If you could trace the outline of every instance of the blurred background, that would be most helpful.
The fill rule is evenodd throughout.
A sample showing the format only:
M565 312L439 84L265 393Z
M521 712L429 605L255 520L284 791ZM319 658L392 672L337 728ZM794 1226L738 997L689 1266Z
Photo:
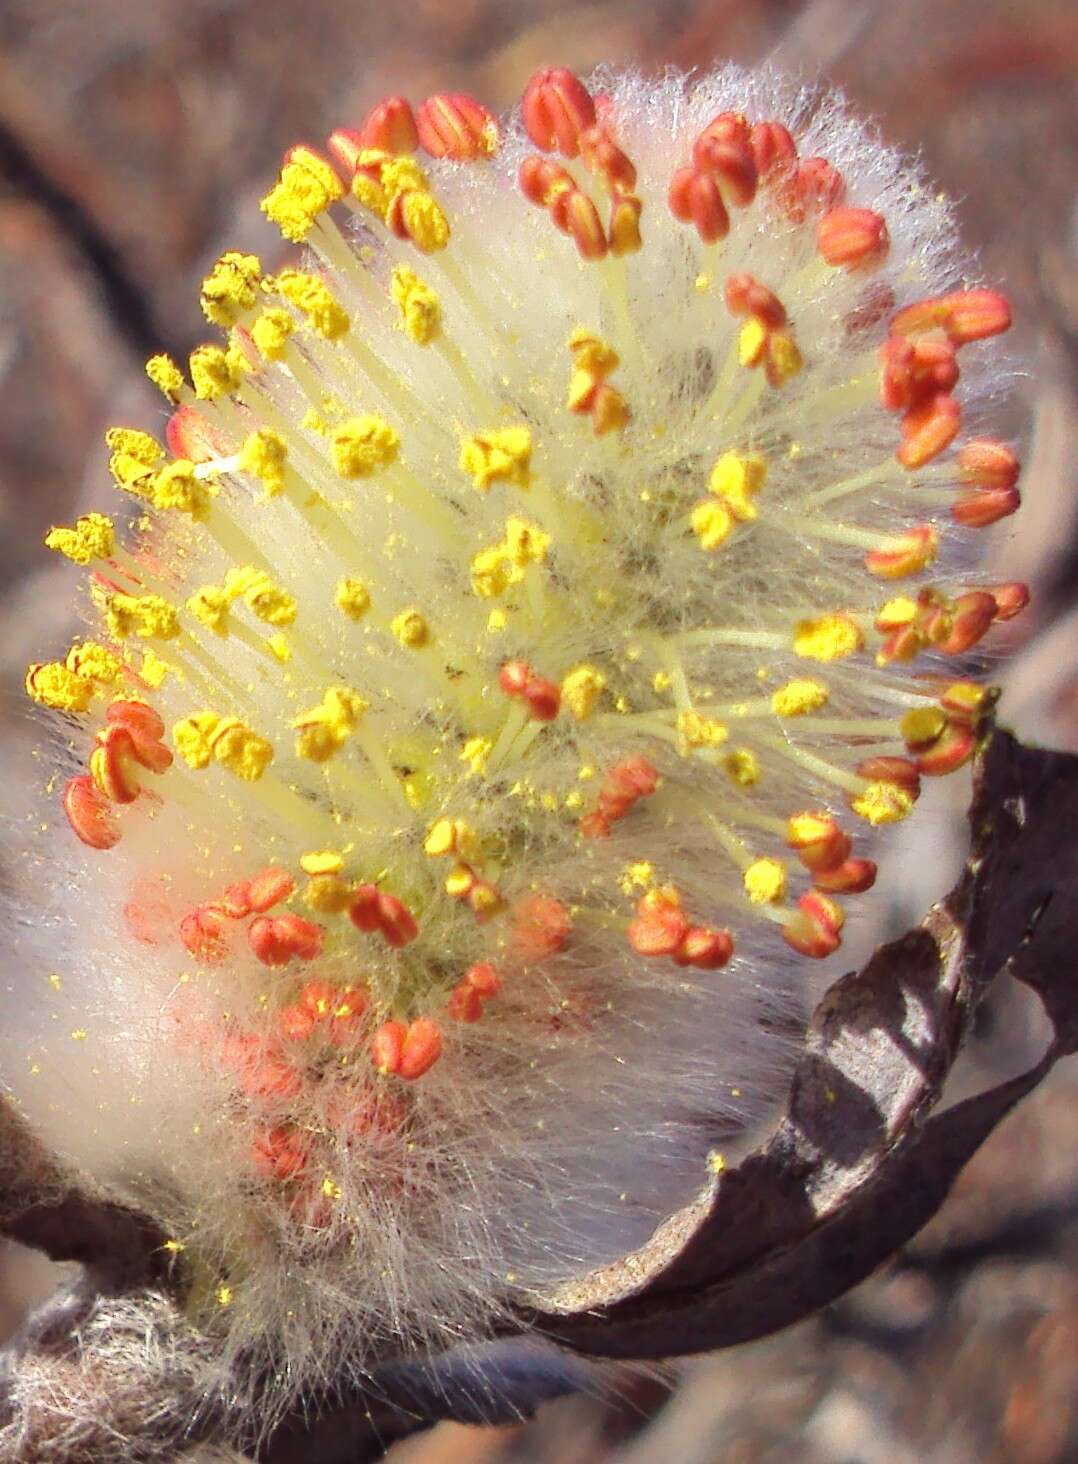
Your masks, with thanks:
M273 255L280 246L256 209L286 146L352 124L386 91L472 90L496 110L511 105L538 64L587 67L600 60L705 68L715 60L764 61L838 83L893 143L922 153L939 186L957 200L965 241L980 249L987 282L1005 281L1016 307L1015 345L1029 366L1011 420L1023 443L1023 512L986 537L993 574L1031 582L1035 607L1014 624L1004 708L1027 740L1078 748L1078 429L1073 395L1078 368L1078 14L1073 0L419 0L401 6L346 0L0 0L0 733L7 778L20 775L25 750L24 662L59 651L68 631L64 572L39 551L43 531L101 502L107 487L102 432L113 421L160 430L163 403L141 374L144 357L162 348L182 357L204 336L196 282L226 246ZM658 1373L602 1373L593 1395L547 1406L535 1422L508 1429L441 1428L392 1451L399 1464L542 1461L546 1464L902 1464L914 1461L1055 1464L1078 1459L1078 1165L1073 1138L1078 1072L1059 1070L983 1148L935 1222L886 1271L816 1319L773 1339ZM985 1009L955 1085L963 1094L1016 1071L1039 1054L1036 1012L1004 990ZM0 1252L0 1337L50 1281L44 1263L12 1247ZM916 837L961 847L959 816ZM901 902L915 918L928 900L907 880Z

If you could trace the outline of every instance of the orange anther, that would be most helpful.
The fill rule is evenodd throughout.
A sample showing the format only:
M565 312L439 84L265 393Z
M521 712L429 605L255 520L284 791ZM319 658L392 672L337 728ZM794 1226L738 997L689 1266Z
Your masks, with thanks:
M243 919L252 912L250 881L237 881L226 887L223 895L209 902L208 908L233 920Z
M247 932L249 945L260 962L271 967L283 967L292 959L311 960L321 953L325 933L322 927L297 915L287 914L278 917L258 916L250 925Z
M776 190L776 196L787 217L794 223L803 223L810 213L824 213L837 207L844 199L846 188L845 179L826 159L813 157L801 161L792 169Z
M628 928L629 943L636 952L644 956L674 956L690 930L689 922L682 909L679 896L672 887L649 889L636 904L637 915Z
M902 442L895 455L903 467L912 470L921 467L935 458L953 441L961 426L961 413L959 405L953 396L943 393L932 397L922 405L911 408L904 416L901 424Z
M734 946L732 938L728 931L702 927L689 927L674 954L675 963L681 966L691 966L698 969L709 970L719 969L726 965L732 955Z
M1020 505L1021 496L1017 486L996 486L959 493L951 506L951 515L955 521L968 528L981 528L989 526L1014 513Z
M463 981L476 990L484 1001L493 997L501 991L503 982L494 965L488 962L480 962L472 965L466 970Z
M395 155L409 154L414 152L419 144L419 136L413 111L407 99L401 95L390 95L374 106L361 123L358 132L360 147L364 150L378 150ZM329 145L333 151L332 138Z
M557 684L535 674L527 663L517 660L503 663L499 673L499 685L506 695L522 699L528 707L530 714L535 720L550 721L556 718L560 709L561 691Z
M141 765L158 774L162 773L172 766L173 755L161 740L165 731L164 722L156 711L145 703L124 700L113 702L106 711L106 722L111 726L121 727L130 737L134 757Z
M864 562L869 572L878 577L889 579L902 578L921 571L935 559L938 548L938 534L931 524L921 524L900 537L895 546L871 550L866 553Z
M107 798L96 787L92 778L86 775L71 777L65 785L62 797L62 806L72 830L83 843L94 849L105 850L111 848L119 841L120 835L113 818Z
M452 1019L466 1023L473 1023L481 1017L483 1009L483 1003L479 992L465 982L461 982L450 991L447 1007L447 1013Z
M914 336L936 328L944 329L953 344L959 346L998 334L1008 329L1011 323L1010 302L1000 293L984 289L971 289L916 301L897 313L892 322L891 331L899 335Z
M297 1133L282 1126L269 1129L259 1130L252 1144L252 1155L256 1168L264 1177L283 1182L293 1178L303 1170L307 1164L308 1154L305 1143Z
M399 1071L404 1042L407 1030L402 1022L394 1020L383 1023L372 1035L370 1045L371 1057L376 1070L383 1075L395 1074Z
M580 149L581 134L596 123L595 104L583 83L567 68L547 68L535 72L528 84L522 97L522 117L526 131L534 144L545 152L557 150L565 157L576 157Z
M775 121L765 121L754 125L751 130L750 139L755 164L759 178L769 184L778 181L793 168L797 158L797 147L791 134L784 125Z
M606 235L596 205L588 195L578 189L556 193L548 211L556 226L563 232L572 237L582 257L590 261L604 258L608 250Z
M579 820L578 827L582 837L591 839L608 838L611 833L610 821L603 816L601 812L596 810L585 815Z
M724 239L729 232L729 217L716 179L712 174L690 165L675 170L668 189L668 207L676 220L693 224L702 242L709 244Z
M587 129L580 135L579 144L581 159L592 173L602 178L607 188L625 193L631 193L637 182L637 172L633 163L601 123Z
M339 1000L338 988L326 980L315 979L304 983L300 991L298 1001L299 1006L311 1017L312 1021L328 1018L332 1013Z
M1003 621L1013 618L1026 608L1030 600L1029 586L1022 582L1010 582L992 588L991 592L996 605L996 619Z
M349 917L359 930L368 933L379 932L391 947L400 948L414 940L418 934L418 924L402 901L397 897L379 890L374 884L367 883L357 887L348 910Z
M943 729L934 737L925 743L917 744L907 742L908 749L915 754L916 767L921 774L927 776L942 776L954 771L965 764L972 756L976 746L976 736L973 726L967 721L958 717L946 719Z
M850 858L832 869L818 871L813 874L813 884L818 889L832 893L844 893L851 894L864 892L871 888L875 882L878 867L873 861L861 858Z
M554 897L540 894L522 897L514 906L512 919L514 946L524 959L538 959L559 952L567 941L571 928L570 916L564 905Z
M802 864L814 874L839 868L849 857L852 846L851 837L841 829L833 816L827 813L801 813L788 820L786 840L788 847L795 849Z
M960 681L949 684L940 697L940 706L954 718L967 721L974 725L978 723L985 707L993 701L998 693L977 683L968 681Z
M442 1054L442 1034L437 1024L429 1018L418 1018L410 1023L404 1036L397 1073L402 1078L409 1081L417 1079L427 1072Z
M247 883L249 909L255 913L262 914L290 896L295 888L295 880L287 870L278 866L270 866L252 877Z
M659 775L653 764L645 757L639 754L632 754L619 761L604 777L598 799L598 813L602 819L609 823L623 818L638 800L654 793L658 785Z
M810 890L798 899L798 910L783 927L783 937L791 947L810 958L822 959L836 951L841 943L840 933L844 922L844 913L839 905L825 894Z
M757 172L752 150L747 140L738 140L733 137L723 138L713 135L701 134L693 148L693 162L696 173L712 177L718 185L724 204L735 207L746 207L754 200L757 186Z
M473 161L491 156L497 146L497 129L494 117L488 109L469 94L437 94L427 99L416 111L415 122L419 143L431 156L458 161Z
M142 787L138 771L140 761L136 754L135 743L127 729L117 724L110 724L99 730L89 761L90 774L98 790L113 802L130 803L138 797Z
M226 958L228 951L226 918L222 913L207 906L199 906L187 913L180 922L179 933L182 944L197 960L207 963L218 963Z
M754 316L771 328L782 328L787 323L787 313L781 301L771 289L763 285L750 273L739 273L727 277L724 288L724 298L727 308L735 315L748 314Z
M955 348L949 341L932 339L914 341L899 335L891 335L881 349L881 402L887 410L906 410L923 406L940 394L949 392L958 382L959 372Z
M998 616L998 606L993 594L986 591L971 591L958 597L945 609L926 615L925 627L927 636L936 649L946 655L961 655L978 643Z
M885 258L889 248L889 236L883 216L870 209L844 207L833 209L822 217L817 227L817 240L820 253L828 265L850 269L861 268L877 264Z
M289 1041L305 1041L311 1034L315 1025L315 1017L300 1004L292 1004L281 1009L277 1016L277 1028L281 1037Z
M749 146L751 141L751 128L747 117L743 114L727 110L716 115L700 132L693 143L692 156L694 162L701 166L705 166L709 155L709 149L712 144L735 143L742 146Z
M549 159L530 154L522 161L518 175L518 183L527 200L538 206L548 207L559 193L572 191L576 186L572 177L565 168Z
M327 151L342 170L347 178L354 177L360 156L366 149L360 132L356 129L341 128L333 131L326 140Z
M338 993L330 1023L330 1041L337 1048L353 1046L361 1034L363 1019L369 1005L369 996L364 988L348 985Z
M1001 441L989 439L978 439L963 446L958 454L960 477L964 483L974 484L981 488L1012 489L1017 482L1020 471L1020 463L1012 449Z

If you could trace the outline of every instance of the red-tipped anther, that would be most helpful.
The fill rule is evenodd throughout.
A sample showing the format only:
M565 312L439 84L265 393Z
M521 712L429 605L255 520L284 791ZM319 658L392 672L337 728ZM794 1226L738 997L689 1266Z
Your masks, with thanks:
M418 924L403 902L396 896L384 892L379 894L379 927L384 939L392 948L400 948L408 944L418 936L419 930Z
M960 378L955 346L946 339L911 340L899 335L891 335L881 349L881 402L887 410L907 410L926 406L935 398L952 390Z
M845 207L831 210L820 221L817 228L818 250L828 265L849 270L874 266L885 258L889 248L889 236L885 220L879 213L869 209Z
M1010 582L992 588L991 592L996 605L996 619L1003 621L1012 619L1028 606L1030 599L1030 591L1028 585L1022 582Z
M931 461L949 446L957 434L961 424L961 410L955 398L946 392L932 397L922 405L911 408L903 417L901 426L902 442L895 455L902 466L909 470L916 469Z
M611 832L611 823L600 811L596 810L583 816L579 821L578 826L581 836L588 839L598 839L610 837Z
M358 128L360 147L365 150L377 150L396 155L413 153L419 145L419 136L414 115L410 103L402 95L392 95L385 98L372 108ZM329 145L333 151L332 138Z
M951 517L966 528L983 528L989 526L1014 513L1020 505L1021 495L1017 486L1000 486L972 490L959 494L951 506Z
M935 559L938 547L938 534L931 524L920 524L898 538L893 547L880 548L868 551L865 556L865 564L870 573L880 578L899 579L921 571Z
M747 117L743 114L727 110L716 115L700 132L695 139L692 151L693 161L702 166L707 162L709 146L715 143L734 143L744 146L749 146L751 141L751 128Z
M526 131L534 144L545 152L557 150L565 157L576 157L580 149L581 135L596 123L595 103L583 83L567 68L547 68L536 72L528 83L522 98L522 117Z
M608 189L630 194L635 187L638 174L633 163L600 123L580 134L579 145L581 158L590 171L602 179Z
M616 193L611 202L608 240L610 252L617 258L639 250L642 246L640 223L643 202L637 195L628 193Z
M249 925L247 933L250 947L260 962L271 967L283 967L292 959L311 960L321 953L325 933L322 927L297 915L287 914L279 917L259 916Z
M526 662L514 660L503 663L499 673L499 686L506 695L522 699L527 706L530 714L535 720L550 721L556 718L560 709L561 691L557 684L535 674Z
M942 776L950 773L962 766L972 757L976 746L976 734L971 724L965 720L948 718L941 732L928 743L918 746L908 743L911 751L915 753L915 761L919 772L925 776Z
M257 1169L264 1177L283 1182L293 1178L305 1168L308 1156L305 1142L296 1132L282 1126L259 1131L252 1143L252 1156Z
M977 726L986 708L992 704L998 696L998 691L970 681L957 681L948 685L940 697L940 706L954 718Z
M956 598L952 605L936 614L926 616L926 632L931 643L942 653L948 655L962 655L980 641L998 616L998 607L992 594L986 591L971 591Z
M484 1002L500 993L504 984L494 965L488 962L481 962L471 965L465 972L463 981L475 990Z
M629 943L637 953L647 957L675 955L690 930L690 924L683 911L676 891L668 887L649 890L639 900L636 907L637 915L628 928Z
M801 223L812 213L825 213L842 203L846 190L845 178L826 160L818 156L800 161L777 189L776 196L781 206L792 222Z
M429 1018L418 1018L410 1023L404 1036L397 1073L402 1078L409 1081L417 1079L426 1073L442 1054L442 1033L437 1024Z
M838 868L848 859L852 846L851 837L841 829L833 816L827 813L806 813L797 815L788 821L786 842L789 847L797 851L799 859L806 868L814 873Z
M525 959L539 959L556 953L564 947L571 929L571 920L566 907L553 896L534 894L520 899L513 908L512 919L513 940L516 950Z
M787 323L787 313L782 303L773 291L759 282L750 273L738 273L728 277L724 286L724 301L730 312L736 315L748 314L757 318L770 328L781 329Z
M278 866L270 866L253 876L247 883L248 906L251 912L262 914L290 896L295 888L295 880L287 870Z
M856 768L857 774L870 782L886 782L903 790L915 802L920 795L920 780L916 766L907 758L895 756L880 756L863 760Z
M86 775L71 777L65 785L62 797L62 806L72 830L83 843L94 849L105 850L111 848L119 841L120 835L112 815L107 798L96 787L92 778Z
M674 955L675 963L681 966L689 966L704 970L716 970L726 965L733 953L733 939L728 931L716 930L706 927L690 927L682 939Z
M976 485L983 488L1013 488L1017 482L1020 471L1020 463L1012 449L1000 440L980 439L968 443L962 447L958 454L959 473L962 482Z
M818 871L813 876L813 884L817 889L832 893L843 893L852 894L865 892L872 887L876 880L877 866L873 861L861 858L849 858L833 869Z
M563 232L572 237L582 258L591 261L603 259L609 250L606 235L599 213L595 204L589 196L578 189L556 193L548 210L556 226Z
M1003 295L991 290L973 289L920 300L898 312L892 322L891 328L894 333L907 336L915 336L933 329L943 329L956 347L1006 331L1011 323L1010 303Z
M463 981L450 991L447 1007L447 1014L451 1019L466 1023L473 1023L481 1017L483 1009L483 1002L479 992Z
M277 1016L277 1029L280 1036L287 1041L304 1041L311 1035L316 1023L315 1017L302 1004L291 1004L281 1009Z
M173 755L161 740L165 731L165 725L159 714L145 703L124 700L113 702L106 711L106 723L120 727L130 736L134 756L141 765L158 774L162 773L172 766Z
M632 754L619 761L604 777L599 793L597 814L607 825L624 817L637 801L654 793L658 785L659 775L653 764L644 755Z
M109 800L119 803L131 803L138 797L142 787L138 771L139 763L133 739L127 729L117 724L110 724L99 730L89 761L90 774L96 787Z
M359 130L341 128L331 133L327 139L327 150L347 178L351 179L356 172L360 156L366 149Z
M207 906L198 906L184 916L180 923L179 933L182 944L197 960L207 963L216 963L224 960L228 952L226 917L220 912Z
M175 458L188 460L195 464L203 463L223 454L223 441L194 405L185 404L178 407L169 418L165 431L166 444Z
M724 239L730 230L729 218L717 181L713 175L689 165L675 171L668 189L668 205L673 216L680 222L693 224L702 242L708 244Z
M839 905L825 894L810 890L798 899L798 910L783 927L783 937L791 947L810 958L821 959L832 954L841 944L840 934L844 921L844 913Z
M743 207L751 203L755 196L758 176L748 121L743 115L725 111L712 120L698 136L693 145L692 158L696 171L713 174L720 183L725 200L734 206Z
M497 148L497 127L492 113L476 99L466 94L437 94L427 99L416 111L415 122L419 145L433 156L459 162L489 158Z
M788 129L781 123L774 121L765 121L754 125L751 130L750 143L758 175L763 182L770 184L778 181L794 168L797 157L797 146Z
M549 207L558 194L573 190L576 186L572 177L565 168L549 159L530 154L521 164L518 175L518 184L527 199L537 206Z

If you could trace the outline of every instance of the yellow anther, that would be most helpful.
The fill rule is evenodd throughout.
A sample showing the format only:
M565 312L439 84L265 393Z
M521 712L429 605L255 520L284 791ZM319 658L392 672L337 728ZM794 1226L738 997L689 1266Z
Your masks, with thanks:
M727 753L723 760L724 769L733 783L742 788L754 787L761 779L761 769L759 761L754 752L746 748L737 748Z
M62 663L32 663L27 669L24 683L27 694L38 704L57 710L79 714L87 710L95 693L96 687L93 681L74 672Z
M150 380L168 400L176 403L184 386L184 376L172 358L163 352L152 356L145 362L145 371Z
M793 339L788 334L776 332L771 334L768 346L768 358L769 374L774 384L780 386L803 369L803 358L799 349Z
M279 361L284 356L288 341L295 327L294 317L285 309L280 307L268 307L262 311L252 324L250 333L254 344L264 359L271 361Z
M234 1299L234 1289L227 1285L220 1285L215 1292L215 1297L219 1305L223 1307L228 1307Z
M432 857L440 857L451 853L474 859L479 852L479 840L474 830L463 818L443 817L431 825L424 842L424 852Z
M398 265L391 276L390 289L391 297L400 311L402 327L412 340L422 345L428 345L440 335L442 323L442 314L439 296L413 271L404 265Z
M505 544L498 544L482 550L473 557L471 564L471 580L474 593L482 598L496 598L521 577L511 564Z
M49 530L44 539L45 546L59 553L79 565L86 565L97 559L109 559L115 550L115 534L112 521L105 514L91 513L79 518L73 528L54 527Z
M426 645L430 639L430 627L422 613L416 607L408 607L395 615L391 622L391 630L401 645L407 649L418 649Z
M207 344L198 347L191 355L189 361L192 382L197 399L211 401L234 392L242 382L243 372L238 353L231 349L227 351L216 345Z
M195 475L193 462L183 459L179 459L167 465L158 472L152 483L152 499L155 507L164 510L171 509L188 514L195 522L204 522L209 514L211 503L211 492L206 482Z
M295 244L305 240L318 216L343 195L343 187L333 168L318 155L303 147L294 147L284 163L278 182L261 201L261 211L278 227L285 238Z
M260 428L247 436L242 445L239 456L239 469L258 478L263 485L265 499L274 497L283 492L288 451L286 441L280 433L268 428Z
M508 617L505 610L499 608L491 611L488 616L487 623L487 632L490 634L496 634L505 630L508 622Z
M214 759L242 781L258 781L273 758L274 751L271 743L234 716L220 719L210 738Z
M336 1200L340 1200L343 1196L344 1191L341 1185L331 1177L327 1176L322 1182L320 1189L323 1196L329 1199Z
M334 600L335 605L345 616L354 621L360 621L370 608L370 594L363 582L357 578L342 578L336 585Z
M334 469L343 479L363 478L394 462L397 456L400 442L399 435L385 419L370 413L362 416L350 418L332 430L330 437L331 458Z
M918 613L918 607L915 601L905 596L899 596L893 598L885 603L878 613L878 619L890 628L895 628L913 623Z
M148 595L139 597L116 593L104 595L101 600L106 616L109 633L115 639L123 639L133 634L141 638L171 639L180 634L179 618L175 608L160 596Z
M241 566L229 570L225 576L224 591L231 599L242 597L246 605L260 621L274 626L287 627L294 623L297 613L297 603L294 597L277 584L265 573L251 566Z
M629 423L632 414L625 398L619 391L609 385L597 394L591 409L592 422L595 435L602 436L610 432L622 430Z
M792 648L800 658L828 662L848 657L860 649L863 643L863 635L857 624L847 616L836 614L829 614L814 620L803 620L796 625Z
M220 257L210 274L203 280L200 302L204 314L209 321L226 329L236 324L243 314L254 306L257 300L258 285L261 279L261 263L257 256L231 251Z
M743 879L744 887L752 904L776 903L784 897L786 886L786 870L781 861L766 857L755 860L744 872Z
M366 208L383 220L387 215L389 200L388 195L380 182L365 172L357 171L352 179L351 188L352 195L360 205Z
M66 656L65 665L70 671L104 689L116 685L124 674L123 660L106 647L94 641L86 641L72 645Z
M692 529L703 549L708 552L712 552L721 546L729 536L734 527L734 519L731 513L723 504L710 498L699 503L694 507L691 518Z
M232 599L220 586L207 585L198 589L186 602L186 608L199 622L218 635L224 636L228 635L230 611Z
M752 315L741 327L738 338L738 355L739 363L742 367L749 368L756 366L762 360L768 339L768 327L758 318Z
M298 756L317 762L324 762L342 747L361 720L370 705L359 693L348 687L328 688L319 704L296 717L290 725L297 732L296 751Z
M525 489L529 486L532 437L530 429L523 424L476 434L462 440L459 464L462 470L470 476L475 487L486 492L493 482L503 482Z
M757 454L743 455L728 451L720 457L713 466L709 481L709 490L725 501L735 518L742 521L751 521L757 518L757 510L753 500L762 487L766 477L766 460Z
M284 634L278 633L267 638L266 645L270 652L279 663L284 664L288 663L292 657L292 650Z
M321 874L312 877L303 892L304 903L311 909L319 913L334 914L342 913L353 900L353 889L348 881L333 874Z
M937 707L926 706L911 709L904 714L900 723L900 729L904 742L915 744L932 742L943 732L947 725L947 720L943 712Z
M163 660L152 650L146 650L143 654L139 674L142 680L152 689L156 689L161 686L172 669L168 663Z
M292 269L286 269L264 282L264 288L274 290L301 312L310 328L326 339L336 340L348 331L350 324L349 316L323 281L314 276Z
M907 816L912 809L914 800L906 791L893 783L881 781L870 784L863 793L852 799L850 805L853 811L873 825L880 825L899 821Z
M165 450L152 436L139 430L116 427L109 429L105 436L106 445L111 449L110 470L118 487L137 496L146 497L151 493L155 466L165 457Z
M401 205L403 223L409 237L419 250L424 253L436 252L446 247L450 237L450 227L446 215L438 202L429 192L419 189L408 189L404 193Z
M649 889L655 881L655 870L653 864L648 861L635 861L625 865L619 877L619 887L624 894L631 895L635 889Z
M658 694L662 694L669 691L673 683L673 679L670 673L664 670L660 670L655 672L652 678L652 688Z
M552 541L551 536L535 523L516 516L510 516L506 521L506 531L505 548L509 558L516 567L522 568L531 563L539 563L545 560Z
M485 774L487 759L493 747L491 739L481 736L474 736L467 740L459 755L459 760L468 764L470 773L479 776Z
M220 722L220 717L209 709L193 714L175 723L172 729L172 741L181 759L192 769L201 770L208 766L213 756L212 736Z
M457 863L450 871L445 880L444 887L447 894L454 898L461 898L468 895L473 889L477 882L475 872L466 863Z
M336 849L313 849L307 854L300 854L299 859L299 866L303 873L312 875L321 874L339 874L344 867L344 855L338 853Z
M679 748L684 756L690 750L696 748L712 748L722 744L728 738L728 730L726 726L714 719L705 717L694 711L686 711L679 714L676 724L679 740Z
M823 683L810 679L794 679L777 689L771 697L772 708L779 717L790 717L803 715L818 710L827 704L829 697L829 690Z
M615 349L586 327L576 327L568 339L568 347L573 357L574 367L587 373L593 381L605 379L618 366L620 359Z
M562 702L579 722L591 716L606 685L606 678L596 667L582 663L567 674L560 685Z

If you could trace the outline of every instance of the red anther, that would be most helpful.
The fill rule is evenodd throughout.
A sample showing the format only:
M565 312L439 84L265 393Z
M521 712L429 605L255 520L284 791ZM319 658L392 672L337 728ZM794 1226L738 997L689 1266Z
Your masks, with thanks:
M591 839L608 838L611 833L611 826L609 821L600 811L594 811L580 818L578 825L579 831L582 837Z
M637 182L637 172L633 163L600 123L583 131L579 140L580 157L591 172L601 177L608 188L630 194Z
M668 206L676 220L694 225L702 242L709 244L724 239L729 232L729 217L716 178L712 175L689 165L675 171L668 190Z
M402 1078L411 1081L419 1078L431 1068L442 1053L442 1033L437 1024L429 1018L417 1018L410 1023L404 1037L397 1074Z
M518 175L518 183L527 200L538 206L548 207L559 193L572 191L576 186L572 177L565 168L549 159L531 154L522 161Z
M503 982L494 965L488 962L480 962L468 967L462 980L475 990L484 1001L496 996L502 989Z
M991 592L996 604L996 619L1002 621L1012 619L1028 606L1031 596L1029 586L1022 582L1011 582L991 588Z
M175 458L187 460L195 464L203 463L223 454L222 449L222 440L194 405L185 404L178 407L171 415L166 426L165 435L167 446Z
M908 758L894 756L879 756L863 760L856 768L857 774L870 782L882 782L892 784L902 789L915 802L920 795L920 782L917 767Z
M499 673L499 684L505 695L521 698L527 705L531 716L537 721L550 721L556 717L560 709L560 687L555 683L536 675L525 661L514 660L503 663Z
M377 1071L383 1075L395 1074L399 1071L404 1042L407 1030L402 1022L394 1020L385 1022L373 1033L370 1043L371 1058Z
M852 269L876 265L885 258L889 248L889 235L884 217L875 211L861 208L842 207L831 210L819 222L817 229L817 241L820 254L830 266Z
M363 933L372 933L380 928L379 892L376 885L368 883L359 885L353 893L352 901L348 907L348 914L354 925Z
M800 161L777 189L776 196L782 208L792 222L801 223L812 213L825 213L841 204L847 191L844 177L826 160L818 156Z
M961 480L979 487L997 489L1012 489L1017 482L1020 471L1020 463L1012 449L1001 441L990 439L980 439L965 444L957 454Z
M955 521L968 528L985 528L1014 513L1020 505L1021 496L1017 486L1005 487L1001 486L974 490L959 494L951 506L951 516Z
M525 689L533 674L530 667L526 662L518 660L504 662L499 671L499 684L501 689L506 695L516 697L523 696Z
M949 774L965 764L972 756L976 747L976 734L971 724L963 720L948 718L944 729L931 743L917 750L915 758L917 769L923 776L941 776Z
M716 930L706 927L690 927L683 937L674 955L675 964L706 970L716 970L726 965L732 955L734 946L732 937L727 930Z
M710 137L705 140L699 138L694 148L694 166L697 173L713 177L719 185L723 200L728 206L746 207L754 200L757 186L757 172L751 148L747 141Z
M172 766L173 754L161 741L165 731L164 722L156 711L145 703L125 700L113 702L106 711L106 720L108 724L121 727L130 735L134 757L141 765L158 774L162 773Z
M283 1182L293 1178L305 1168L308 1156L306 1145L296 1133L283 1126L279 1126L271 1129L259 1130L252 1144L252 1155L256 1167L263 1177Z
M109 724L98 731L95 745L89 760L90 774L97 788L111 801L121 803L132 803L143 789L138 773L139 761L131 734L119 724Z
M709 146L714 143L732 143L747 147L751 144L751 128L748 120L743 114L727 110L717 114L700 132L693 143L692 156L694 162L701 166L706 164Z
M113 818L107 798L102 794L88 775L79 775L69 779L65 785L62 797L62 805L70 826L80 841L94 849L105 850L111 848L119 841L120 835Z
M300 991L298 1001L299 1006L311 1017L312 1021L328 1018L332 1013L339 1000L339 992L337 987L325 980L316 979L305 982Z
M824 871L837 869L849 858L853 840L840 827L832 815L826 813L799 814L788 822L786 845L796 850L803 865L814 874Z
M227 957L228 950L226 917L218 911L207 906L198 906L183 917L179 927L180 939L187 951L198 960L207 963L219 963Z
M571 928L570 916L565 906L557 899L549 895L534 894L522 898L514 905L512 920L514 946L524 959L539 959L560 951L567 941Z
M896 628L888 634L877 654L880 664L885 665L894 662L904 663L912 660L925 647L925 637L921 630L913 624L908 624Z
M873 861L861 858L849 858L833 869L817 871L813 876L813 885L818 889L832 893L846 893L851 894L865 892L874 885L878 868Z
M971 289L952 293L944 297L943 303L946 309L945 328L952 341L959 346L1005 332L1012 323L1011 305L1008 299L999 292L986 289Z
M891 335L880 349L880 357L883 368L880 380L880 400L890 413L928 405L939 393L948 392L958 384L958 359L950 340L926 340L910 341L905 336Z
M338 1048L353 1046L359 1038L365 1014L369 1005L369 995L363 987L348 985L338 992L332 1009L330 1027L330 1042Z
M466 1023L473 1023L481 1017L483 1009L483 1002L479 992L465 982L460 982L450 993L446 1012L450 1018Z
M366 151L360 132L355 129L336 129L327 139L327 151L349 180L355 174L360 154Z
M639 754L633 754L623 759L605 774L598 798L598 816L609 824L624 817L638 800L653 794L658 784L659 776L657 771L647 758Z
M260 962L271 967L284 967L293 958L304 960L313 959L321 953L324 937L323 928L297 915L287 914L278 917L258 916L249 926L247 932L250 947Z
M211 901L208 907L232 920L243 919L252 912L249 881L237 881L226 887L223 895Z
M395 155L414 153L419 144L419 136L414 115L410 103L401 95L390 95L375 105L363 120L358 131L360 147L364 150L378 150ZM330 148L336 157L341 157L330 139Z
M775 121L754 124L751 130L750 139L755 164L759 178L769 184L777 181L791 170L797 159L797 147L791 134L783 124Z
M971 591L956 598L949 610L927 618L926 633L937 650L948 655L961 655L978 643L998 616L998 608L994 595L985 591Z
M418 924L403 902L396 896L384 892L379 894L379 928L386 942L393 948L400 948L408 944L418 936L419 930Z
M287 870L279 866L270 866L253 876L247 883L249 909L256 913L262 914L290 896L295 888L295 880Z
M277 1030L281 1037L289 1041L304 1041L314 1032L315 1018L302 1004L291 1004L281 1009L277 1016Z
M932 397L922 405L912 407L902 419L901 430L903 440L895 455L898 461L909 470L918 468L933 460L953 441L961 426L961 410L955 398L946 392Z
M674 956L690 931L689 921L683 912L677 892L668 887L649 890L639 900L636 907L637 915L628 928L629 943L636 952L644 956Z
M492 113L476 99L466 94L437 94L430 97L417 109L415 121L419 144L432 156L459 162L491 157L497 146L497 127Z
M581 134L596 123L595 103L582 82L567 68L547 68L536 72L528 83L522 98L522 117L526 131L534 144L545 152L557 150L565 157L576 157L580 149Z
M639 223L643 206L640 198L634 194L616 192L611 203L608 237L610 252L617 258L639 250L642 246L642 238Z
M724 287L724 298L727 308L735 315L748 314L756 317L770 328L781 329L787 322L787 314L784 306L775 293L748 273L738 273L728 277Z
M903 578L922 570L935 559L938 546L938 533L931 524L920 524L899 537L895 547L871 550L866 553L864 561L869 572L880 578L893 579Z
M810 958L821 959L832 954L841 944L840 934L844 921L844 913L839 905L825 894L810 890L798 899L798 910L783 927L783 937L791 947Z
M604 258L608 250L606 235L596 205L589 196L578 189L556 193L549 209L551 217L559 229L572 237L582 257L590 261Z

